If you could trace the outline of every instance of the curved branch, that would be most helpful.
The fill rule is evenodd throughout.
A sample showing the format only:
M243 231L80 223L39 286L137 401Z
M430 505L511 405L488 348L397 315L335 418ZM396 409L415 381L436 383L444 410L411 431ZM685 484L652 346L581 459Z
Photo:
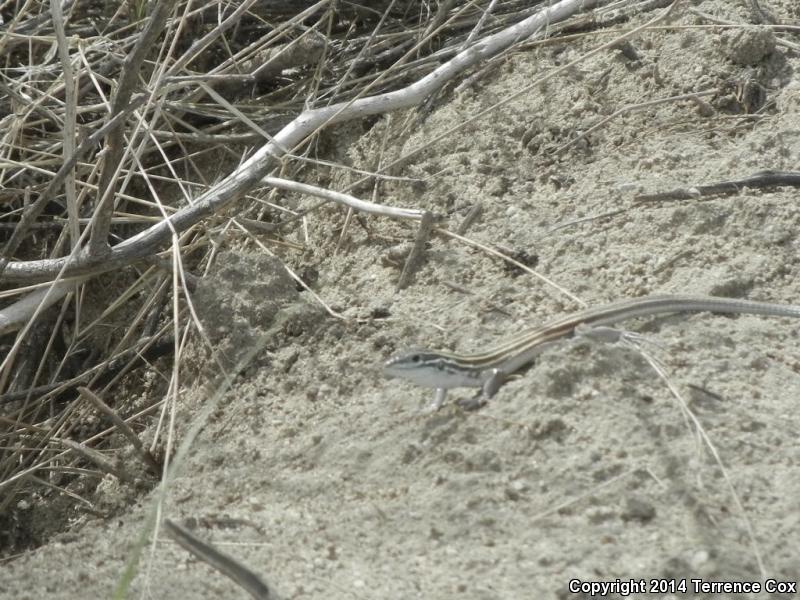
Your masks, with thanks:
M214 214L259 185L261 178L267 175L277 159L321 127L368 116L413 107L466 69L503 51L515 43L528 37L549 24L566 19L579 10L593 7L599 0L561 0L517 24L479 41L416 82L403 89L303 112L256 152L235 171L200 196L193 205L183 208L165 220L113 247L109 253L102 257L91 256L84 252L68 264L68 257L53 259L14 262L7 265L3 280L10 282L27 282L51 279L64 269L62 276L71 277L95 274L118 268L154 253L169 240L173 229L179 233L191 227L203 219Z

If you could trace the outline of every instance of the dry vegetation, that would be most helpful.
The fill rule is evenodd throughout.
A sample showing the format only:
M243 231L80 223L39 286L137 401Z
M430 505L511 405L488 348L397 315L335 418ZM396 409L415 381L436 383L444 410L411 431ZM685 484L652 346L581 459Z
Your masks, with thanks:
M211 381L234 368L228 357L215 356L191 305L191 294L219 251L231 244L255 247L284 261L299 288L308 286L306 274L292 271L304 249L286 236L301 227L311 212L294 210L282 190L314 194L342 205L342 211L360 210L412 220L423 218L423 211L376 206L345 194L370 193L376 180L395 174L399 161L370 173L350 173L350 186L337 196L319 188L297 188L291 181L331 181L337 165L325 163L332 124L359 117L365 130L386 107L369 99L418 82L443 65L456 65L441 82L402 98L401 106L418 106L420 120L453 88L492 69L492 57L511 46L506 41L473 57L462 51L529 18L550 3L506 0L406 2L278 1L204 2L176 1L0 1L0 286L0 555L10 557L47 541L55 513L65 522L77 511L104 512L87 499L104 475L116 478L144 493L156 485L173 450L165 425L144 445L136 432L166 414L178 392L182 353L189 343L209 347L203 375ZM599 2L595 13L580 13L578 1L546 30L549 36L576 36L648 10L660 15L669 2L648 0L639 2ZM126 403L125 390L144 385L161 391L159 400L146 406ZM757 87L732 94L746 112L760 111ZM754 20L768 20L758 3L751 2ZM297 117L313 108L310 124L298 124ZM51 517L45 529L37 524L45 511ZM691 99L702 105L703 94L688 94ZM532 43L529 33L512 42Z
M518 1L492 3L490 17L482 19L488 3L324 2L249 2L233 5L223 2L3 2L0 35L3 75L0 87L2 126L0 197L2 203L0 276L5 307L0 315L0 402L3 408L0 460L0 546L8 556L44 541L31 512L16 510L45 501L68 513L76 502L90 512L95 508L84 497L104 474L139 482L144 489L155 484L165 451L162 438L136 451L143 469L120 464L103 452L110 434L121 431L135 445L134 427L161 410L161 403L141 407L108 406L99 399L113 397L131 374L138 378L161 356L174 356L182 341L195 333L184 290L191 290L215 253L215 240L225 236L260 239L268 251L281 255L301 249L281 240L282 233L298 226L301 216L282 206L278 194L257 186L262 176L300 179L313 168L325 136L306 130L280 163L265 159L249 170L235 169L260 145L309 107L324 107L401 88L427 74L471 44L533 15L541 7ZM572 25L583 29L602 19L622 18L601 12ZM414 210L400 216L420 218Z

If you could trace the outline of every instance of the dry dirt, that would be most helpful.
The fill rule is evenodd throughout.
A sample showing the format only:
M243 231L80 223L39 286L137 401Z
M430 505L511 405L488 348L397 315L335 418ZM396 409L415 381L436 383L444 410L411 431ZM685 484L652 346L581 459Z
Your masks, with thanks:
M210 341L228 367L257 347L264 346L219 399L204 374L215 371L199 340L189 352L174 425L177 445L200 427L168 488L162 512L262 575L282 598L569 598L568 581L663 580L800 581L799 321L751 316L684 315L634 321L625 325L647 337L674 384L702 425L727 472L727 478L652 367L631 349L585 340L554 347L480 411L464 412L451 403L435 415L422 413L433 392L381 376L381 362L394 352L415 345L474 350L580 307L558 290L474 247L436 234L411 288L396 291L399 270L391 261L416 233L412 224L371 217L354 219L340 244L345 211L333 205L313 213L291 239L307 250L280 254L343 319L331 316L287 278L278 262L252 246L225 244L194 299ZM739 23L751 22L747 2L685 2L671 27L643 33L624 48L603 53L503 105L414 157L376 190L378 202L446 214L442 227L456 228L476 201L483 211L465 235L511 254L591 305L649 293L690 293L800 303L800 211L797 188L745 189L734 195L638 204L634 195L749 176L764 169L794 170L800 163L800 37L759 28L718 30L688 8ZM158 495L107 479L89 497L109 518L76 512L68 527L47 544L1 567L0 596L18 599L109 598L131 560ZM369 171L400 157L605 41L614 33L600 31L571 41L530 47L503 57L461 90L446 89L427 116L411 112L330 130L330 159ZM161 535L143 546L130 598L246 598L244 591ZM626 105L708 90L701 103L676 100L620 115L560 153L554 150ZM782 24L800 22L796 0L759 0ZM313 182L339 189L360 175L320 167ZM138 394L164 394L164 388L149 381ZM286 198L297 207L312 206L311 199ZM155 435L156 417L142 436ZM372 187L355 190L369 200Z

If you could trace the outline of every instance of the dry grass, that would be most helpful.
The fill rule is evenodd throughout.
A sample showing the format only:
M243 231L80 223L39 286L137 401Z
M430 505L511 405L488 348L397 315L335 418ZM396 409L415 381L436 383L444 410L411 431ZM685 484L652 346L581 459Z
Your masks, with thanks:
M5 306L0 309L0 472L0 547L6 556L42 541L17 509L43 500L102 514L88 499L99 478L108 475L147 488L156 483L159 469L170 455L169 426L146 445L136 437L145 420L176 400L181 348L201 327L190 311L189 292L214 255L212 242L220 231L259 232L260 243L280 255L300 249L280 238L302 223L273 190L257 191L258 179L268 175L297 180L319 164L315 156L325 141L318 130L282 152L283 160L262 164L243 187L216 189L223 201L212 206L196 200L230 175L248 154L307 109L350 102L408 86L462 52L465 47L527 18L541 8L526 1L366 2L160 2L38 1L0 1L0 123L0 292ZM159 400L144 405L112 400L133 372L144 382L144 369L154 373ZM141 465L120 465L113 444L130 445ZM362 184L376 178L374 172L359 179ZM221 211L235 201L236 210Z
M360 211L398 218L423 219L423 211L380 206L345 194L391 176L407 155L392 161L377 158L374 173L350 171L352 185L337 192L299 183L318 172L349 169L317 158L329 154L325 126L384 112L371 98L412 88L437 71L448 72L443 86L426 87L402 105L422 107L411 117L421 121L436 100L480 77L512 43L473 58L464 51L503 33L553 2L500 0L417 2L288 2L244 0L240 2L134 1L129 2L0 0L0 54L3 58L0 89L0 298L0 532L0 556L7 557L41 543L51 531L36 530L28 506L39 505L66 518L82 512L104 515L104 507L93 505L93 492L101 478L117 479L134 492L153 488L183 452L174 435L185 348L193 342L214 352L193 309L191 291L229 240L290 261L305 249L290 235L314 214L293 210L283 194L309 194L343 205L342 211ZM635 12L671 4L662 0L599 3L602 9L549 28L549 34L581 32L625 18L620 6ZM658 364L651 363L726 476L725 468L713 444ZM520 94L654 24L650 23L598 44L590 54L555 69ZM626 106L594 126L652 104L687 100L697 102L711 90ZM727 481L738 511L744 518L761 573L765 572L748 518L731 483ZM503 252L435 227L434 231L509 261ZM580 304L581 300L519 262L510 261ZM208 360L206 377L227 376L223 361ZM470 117L476 119L499 109L517 93ZM428 141L429 146L455 134L467 121ZM515 47L548 42L525 36L513 40ZM312 115L310 128L293 128L300 115ZM418 250L434 223L427 212ZM581 141L594 127L554 151L559 152ZM183 450L194 434L182 431Z

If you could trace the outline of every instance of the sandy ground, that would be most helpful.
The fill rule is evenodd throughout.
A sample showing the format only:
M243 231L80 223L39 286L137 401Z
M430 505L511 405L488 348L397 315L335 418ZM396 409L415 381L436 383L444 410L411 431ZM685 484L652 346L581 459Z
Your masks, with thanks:
M580 307L555 288L465 243L435 235L411 288L395 291L399 270L391 261L416 234L413 225L373 217L354 220L339 246L344 210L331 206L314 213L292 239L308 249L283 256L344 319L330 317L306 292L300 293L272 257L233 244L225 248L194 299L213 345L230 365L257 344L267 344L219 400L204 374L214 370L200 342L189 352L175 424L177 444L187 439L194 424L202 423L167 493L163 513L262 575L282 598L569 598L568 581L659 580L663 586L694 578L710 581L800 581L799 322L780 318L683 315L633 321L625 326L644 334L719 455L725 474L649 364L630 349L593 341L567 343L550 350L479 412L463 412L451 403L435 415L422 413L433 392L381 376L381 362L396 351L416 345L475 350ZM633 195L744 177L763 169L792 170L800 165L800 51L778 44L769 31L672 27L639 35L624 49L606 52L521 95L410 160L377 190L380 202L446 213L445 227L456 228L476 201L483 211L465 235L509 253L591 305L649 293L692 293L800 303L800 212L797 189L744 190L734 195L637 205ZM14 599L109 598L133 556L156 493L107 479L89 497L107 519L77 511L53 541L1 567L0 596ZM407 113L330 131L330 159L367 171L388 163L611 38L599 32L575 41L528 48L493 63L470 87L444 93L428 117ZM246 598L246 593L161 535L146 542L133 580L131 598ZM742 24L751 20L746 2L706 1L685 3L673 25L706 25L688 7ZM624 106L716 88L699 103L677 100L620 115L556 156L553 151ZM800 9L794 0L760 2L782 23L799 23ZM316 183L341 188L359 175L319 168ZM145 404L164 391L157 378L132 391L128 402ZM311 206L312 200L293 198L296 207ZM798 47L798 36L778 34ZM155 417L143 435L154 435ZM371 187L355 191L369 199Z

